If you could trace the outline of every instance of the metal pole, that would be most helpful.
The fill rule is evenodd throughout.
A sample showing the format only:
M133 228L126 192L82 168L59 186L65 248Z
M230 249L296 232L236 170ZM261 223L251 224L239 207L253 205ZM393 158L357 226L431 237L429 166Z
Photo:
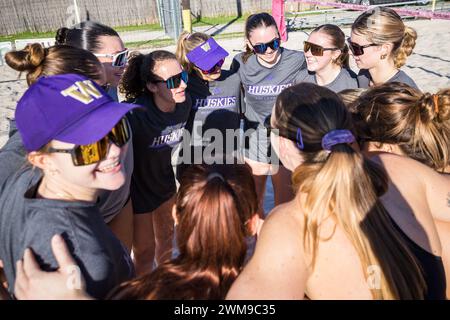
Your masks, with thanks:
M432 3L432 9L431 9L434 13L435 10L436 0L433 0Z
M183 0L181 1L182 9L182 15L183 27L185 31L192 32L191 12L190 5L190 0Z
M75 0L73 1L75 10L76 20L78 24L81 22L80 18L79 9L77 4L77 0Z

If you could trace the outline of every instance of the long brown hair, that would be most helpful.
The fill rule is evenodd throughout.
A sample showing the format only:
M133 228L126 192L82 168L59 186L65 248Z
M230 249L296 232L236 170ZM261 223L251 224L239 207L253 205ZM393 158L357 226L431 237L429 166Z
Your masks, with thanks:
M319 32L328 35L331 40L333 48L340 48L341 54L332 62L342 67L349 68L349 49L346 43L345 35L343 31L336 25L330 24L324 24L314 29L311 33L315 32Z
M7 52L5 56L6 63L13 69L22 72L26 72L26 77L28 85L33 84L40 76L46 76L70 73L82 74L91 79L96 80L102 80L104 76L102 66L98 59L91 53L85 50L65 45L58 45L48 48L44 48L40 43L28 44L23 50Z
M130 56L128 64L119 84L119 92L125 95L126 100L135 99L145 92L149 93L146 87L146 84L156 80L160 80L154 72L155 67L158 62L169 60L177 60L175 54L164 50L157 50L148 54L144 54L137 52L133 52Z
M356 112L354 116L358 134L365 140L382 143L395 144L408 156L425 164L437 170L444 170L450 163L450 89L443 89L434 94L421 92L403 83L395 82L372 87L357 99L355 106Z
M358 253L367 280L371 266L379 266L382 272L380 288L370 288L374 299L418 299L424 297L425 285L419 266L407 245L393 224L379 198L388 189L388 177L382 167L365 158L349 144L343 143L333 145L330 152L322 148L322 138L328 133L334 130L353 130L351 116L342 102L336 94L327 88L308 83L301 83L284 90L277 98L275 109L275 125L281 135L297 141L301 138L301 154L304 161L293 173L294 189L306 196L300 203L305 216L304 242L305 248L313 257L312 268L316 261L319 239L319 230L322 222L329 217L333 217L344 231Z
M263 12L261 13L253 14L248 17L245 24L245 37L249 42L250 37L250 33L254 30L258 28L263 27L267 28L271 26L275 27L278 33L279 33L277 25L274 18L269 13ZM246 43L245 51L242 56L243 63L246 63L248 59L253 53L252 48Z
M416 43L417 37L415 30L407 26L405 26L401 18L393 9L386 7L376 7L376 8L368 10L361 14L352 25L352 31L365 36L369 42L370 42L380 45L387 43L393 43L393 48L391 54L395 65L398 69L405 64L408 56L411 55Z
M113 299L224 299L231 285L236 278L243 264L246 253L246 246L245 237L248 233L246 224L257 211L257 198L253 179L251 171L247 165L238 164L234 165L192 165L182 175L176 202L176 211L178 222L176 231L179 255L176 259L161 265L153 272L121 286L111 294Z

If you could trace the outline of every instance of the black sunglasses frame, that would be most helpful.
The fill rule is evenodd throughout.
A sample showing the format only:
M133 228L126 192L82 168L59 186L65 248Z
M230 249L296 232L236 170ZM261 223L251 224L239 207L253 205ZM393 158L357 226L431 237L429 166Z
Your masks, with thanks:
M311 50L311 54L314 56L323 56L324 51L331 51L342 50L339 48L325 48L319 45L312 43L308 41L304 41L304 53L306 53ZM317 53L316 49L319 50L319 54L314 54Z
M353 55L356 56L360 56L364 54L364 49L369 47L376 46L380 46L377 44L373 43L362 46L351 41L351 38L348 38L347 41L349 45L349 48ZM355 50L356 47L357 53Z

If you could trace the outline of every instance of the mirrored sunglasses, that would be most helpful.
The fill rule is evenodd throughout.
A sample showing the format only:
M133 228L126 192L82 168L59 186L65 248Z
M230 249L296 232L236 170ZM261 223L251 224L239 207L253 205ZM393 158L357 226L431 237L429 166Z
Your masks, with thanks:
M157 83L166 83L168 89L174 89L180 87L182 80L186 85L188 82L188 72L183 70L182 72L169 78L166 80L156 80L152 82Z
M131 130L127 120L124 116L107 135L98 141L94 143L86 145L77 145L70 149L59 149L50 147L46 152L51 153L64 153L71 154L74 166L81 166L93 164L101 161L105 159L111 142L120 147L124 146L130 139L131 135Z
M256 54L263 54L268 50L266 49L270 47L273 50L278 50L280 46L281 42L280 38L276 38L271 41L271 42L260 44L256 44L254 45L252 44L253 49Z
M128 55L129 51L130 50L126 49L125 50L115 54L95 54L96 57L107 57L112 59L112 66L115 67L125 67L128 61Z

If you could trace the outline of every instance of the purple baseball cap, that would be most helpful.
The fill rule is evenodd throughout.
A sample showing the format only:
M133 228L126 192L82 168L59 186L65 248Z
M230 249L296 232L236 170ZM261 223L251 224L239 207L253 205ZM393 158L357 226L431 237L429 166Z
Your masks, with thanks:
M29 88L18 102L15 114L16 123L25 147L28 152L39 150L52 140L56 140L81 145L91 144L99 140L109 133L112 129L127 112L134 108L139 107L138 105L119 103L113 100L98 84L84 76L75 74L65 74L52 76L42 77Z
M213 38L209 38L208 40L191 51L186 55L190 62L192 63L200 69L206 71L212 69L219 61L223 59L229 55L227 51L220 46Z

